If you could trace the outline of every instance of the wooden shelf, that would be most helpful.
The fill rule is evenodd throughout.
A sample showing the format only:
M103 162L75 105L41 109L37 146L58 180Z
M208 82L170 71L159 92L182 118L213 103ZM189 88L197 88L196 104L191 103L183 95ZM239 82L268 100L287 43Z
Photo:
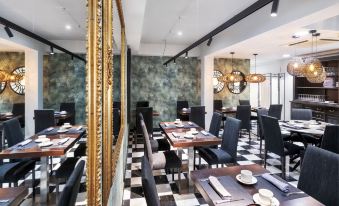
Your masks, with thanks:
M302 89L324 89L335 90L339 89L336 87L297 87L295 88Z

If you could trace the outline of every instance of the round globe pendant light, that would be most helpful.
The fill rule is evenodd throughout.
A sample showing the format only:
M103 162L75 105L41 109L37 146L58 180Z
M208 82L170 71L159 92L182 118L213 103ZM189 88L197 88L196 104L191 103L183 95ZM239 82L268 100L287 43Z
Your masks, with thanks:
M313 74L313 76L310 76L306 77L307 80L312 83L321 83L325 81L326 77L326 72L324 68L323 69L323 70L321 74L319 75L316 70Z
M290 75L295 76L302 76L305 69L306 65L303 58L299 57L293 57L288 63L287 67L287 71Z
M266 77L264 75L256 73L256 56L259 54L253 54L255 58L255 72L252 74L246 75L245 80L250 83L261 83L265 81L266 79Z
M311 78L309 79L315 78L318 76L319 79L322 79L325 74L325 78L326 78L326 74L324 69L320 61L320 60L315 57L317 52L317 37L321 34L316 32L315 30L311 32L312 34L312 53L313 51L313 38L316 37L316 47L315 51L314 56L309 57L305 59L305 63L306 65L304 69L303 74L306 78ZM322 74L325 73L324 75Z
M232 58L232 72L224 75L224 76L219 77L218 80L221 81L225 82L226 83L232 83L239 82L243 81L243 77L241 76L239 72L234 72L233 67L234 66L233 63L233 58L234 52L231 52Z
M0 70L0 82L4 82L8 80L8 73L7 73L4 71Z

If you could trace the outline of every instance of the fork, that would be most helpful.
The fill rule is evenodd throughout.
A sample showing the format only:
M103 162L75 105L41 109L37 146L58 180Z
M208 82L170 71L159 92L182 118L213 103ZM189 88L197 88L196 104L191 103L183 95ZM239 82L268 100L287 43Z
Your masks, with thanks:
M240 201L244 199L226 199L224 200L218 200L214 201L215 204L218 205L216 204L221 204L231 202Z
M300 192L293 192L285 193L284 196L289 197L290 195L301 194L306 194L302 191L298 191Z

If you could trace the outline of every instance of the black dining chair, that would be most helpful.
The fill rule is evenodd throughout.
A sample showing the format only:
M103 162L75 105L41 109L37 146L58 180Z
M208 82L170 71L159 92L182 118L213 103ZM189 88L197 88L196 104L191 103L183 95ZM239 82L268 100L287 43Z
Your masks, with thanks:
M189 116L187 115L181 115L180 112L180 110L181 112L183 108L185 108L189 109L189 106L188 101L182 100L184 101L177 101L177 105L176 110L177 114L177 118L183 121L189 121Z
M278 120L277 118L268 116L266 115L262 115L261 118L263 126L263 130L265 139L265 147L264 162L264 166L266 169L267 157L267 152L271 152L281 157L282 169L282 176L285 180L286 178L286 156L300 155L301 153L304 149L305 148L294 144L290 142L284 141L282 136L281 131Z
M281 120L281 116L282 110L283 105L281 104L271 104L268 111L268 116L274 117L278 119L279 120Z
M239 105L241 106L237 106L236 116L236 120L237 119L241 120L241 128L240 126L241 131L245 130L249 135L249 143L251 140L251 106L249 105Z
M156 187L155 179L154 178L150 164L146 156L143 156L141 166L142 186L144 192L145 198L147 205L152 206L160 206L160 201Z
M142 119L140 122L143 132L145 142L144 146L145 150L145 153L150 163L151 168L154 170L164 169L167 170L172 171L172 180L174 180L174 170L178 170L178 176L179 182L181 179L181 168L182 162L178 156L177 155L175 151L169 150L171 151L157 152L153 152L151 145L149 134L146 127L145 123Z
M221 111L223 106L222 100L214 100L213 105L213 109L214 113L216 111Z
M339 155L335 153L319 148L312 146L308 146L305 153L298 183L297 187L326 206L335 206L339 205L339 177L338 173L339 169Z
M199 156L205 160L208 164L210 168L212 166L210 165L215 165L222 164L226 164L231 163L236 164L237 159L237 150L239 133L241 125L241 121L237 119L230 117L228 117L225 124L224 131L222 136L222 140L221 147L219 148L214 148L208 147L199 149Z
M245 105L243 106L247 105L246 106L250 105L250 100L239 100L239 105Z
M327 125L323 136L321 144L321 148L332 152L335 153L339 154L339 125Z
M219 137L219 133L222 119L222 115L220 113L216 112L214 112L211 120L209 129L209 133L217 137ZM193 164L195 169L196 163L195 164L196 159L196 152L200 150L202 148L206 148L204 147L194 147L194 162ZM216 148L219 146L217 145L212 145L211 148ZM199 155L199 165L201 165L201 158Z
M114 137L118 136L119 134L121 124L121 120L120 109L118 108L113 108L113 133Z
M140 123L140 114L139 116L140 112L145 120L146 127L149 134L153 134L153 108L151 107L137 107L136 110L136 119L135 123L136 123L135 141L135 148L136 148L138 141L138 137L144 134L141 126Z
M141 107L149 107L149 102L147 101L137 101L136 104L136 108Z
M198 126L205 129L205 106L195 106L190 108L190 110L191 110L189 114L189 121L196 123Z
M67 113L71 115L71 116L65 119L60 119L58 123L58 125L61 125L65 123L71 123L69 124L74 125L76 124L75 120L76 118L76 114L75 103L73 102L69 102L67 103L61 103L60 106L60 111L66 111Z
M21 117L19 119L20 124L22 128L25 127L25 103L14 103L12 108L12 112L13 116L18 116L20 115Z
M113 104L113 108L116 108L120 110L121 108L121 102L119 101L114 101Z
M312 120L312 110L310 109L291 109L291 120L305 120L307 121Z
M32 171L32 183L33 191L35 192L34 186L35 180L35 160L28 158L24 158L22 159L12 159L11 162L16 163L20 163L17 165L8 165L4 167L8 169L9 169L13 167L17 169L16 170L12 172L8 171L4 169L2 174L2 172L0 172L0 177L2 177L1 183L2 182L6 179L10 181L8 182L14 182L15 187L16 186L19 179L23 179L25 175ZM12 147L17 144L25 140L24 134L22 132L19 120L16 118L14 118L3 122L3 126L4 136L6 138L8 145L8 147Z
M35 133L38 133L43 130L50 127L55 126L55 123L54 110L49 109L45 109L43 110L34 110L35 129Z
M262 115L266 115L268 114L268 110L264 108L261 108L257 109L257 118L258 122L257 131L257 135L260 141L260 145L259 147L260 153L259 153L261 157L262 149L262 143L264 139L264 133L262 121L261 117Z
M77 196L78 195L80 186L81 178L82 177L85 165L85 161L83 160L82 160L78 162L75 168L67 182L60 196L60 198L57 204L59 206L74 206L76 202Z

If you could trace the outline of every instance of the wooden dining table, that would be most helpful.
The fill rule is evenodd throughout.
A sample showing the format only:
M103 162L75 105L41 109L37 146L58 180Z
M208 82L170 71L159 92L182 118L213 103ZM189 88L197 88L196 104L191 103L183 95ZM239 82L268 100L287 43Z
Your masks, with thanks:
M245 191L250 198L259 191L256 184L252 185L247 185L239 183L236 179L236 175L240 174L240 170L248 170L252 171L253 175L256 176L261 175L259 174L269 173L269 171L257 164L253 164L251 165L245 165L226 167L223 168L207 169L192 171L191 174L191 178L195 186L204 199L209 205L215 206L219 206L226 205L224 206L240 205L235 201L234 203L230 202L223 204L216 204L216 200L211 198L212 193L213 194L217 195L213 189L204 185L204 181L210 176L221 177L231 177L233 181L239 188L239 192ZM320 202L304 193L305 194L297 194L285 201L280 201L280 206L298 206L302 205L313 206L317 206L324 205L320 203ZM233 188L228 188L226 187L233 187L229 185L224 187L228 190L232 190L236 192L238 191ZM296 190L298 190L291 185L288 187L292 187ZM279 194L275 194L276 197ZM265 182L266 180L261 179Z
M182 121L180 125L184 126L180 127L173 122L162 122L159 124L160 128L163 132L170 143L172 147L177 148L178 155L183 161L183 149L188 149L188 175L192 171L194 166L192 161L194 156L193 152L193 147L217 145L221 143L222 139L211 134L204 135L204 134L200 132L205 130L194 123L186 121ZM192 127L197 130L199 133L192 138L185 138L186 132L190 131ZM181 136L179 137L173 136L173 132ZM191 182L188 177L189 186Z
M2 188L0 188L0 201L1 201L0 205L3 206L15 206L20 205L20 204L28 194L28 188L25 186L20 186L20 187Z
M59 133L58 130L61 127L53 127L53 130L49 131L46 129L33 136L27 139L31 139L32 141L26 145L23 146L19 143L15 145L0 152L0 159L9 159L32 158L40 158L40 174L40 201L41 205L47 205L48 200L49 186L49 170L48 163L49 157L61 157L65 155L69 149L71 149L74 145L87 131L83 128L78 130L79 126L74 126L67 131L68 132ZM39 144L35 142L39 135L46 135L47 139L48 137L53 144L53 145L47 147L43 147L39 146ZM65 143L61 144L59 142L65 138L70 138Z

